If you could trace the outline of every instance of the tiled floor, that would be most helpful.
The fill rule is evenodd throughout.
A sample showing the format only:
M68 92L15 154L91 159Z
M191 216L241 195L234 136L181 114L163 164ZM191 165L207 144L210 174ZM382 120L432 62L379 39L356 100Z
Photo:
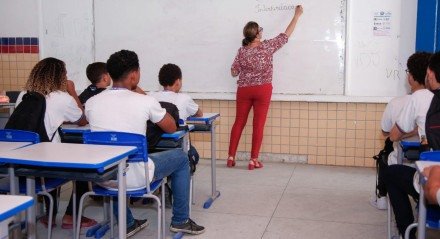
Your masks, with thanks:
M183 238L211 238L220 239L247 238L251 239L258 238L270 239L275 238L308 239L334 239L357 238L374 239L386 238L386 211L380 211L372 208L367 201L373 191L375 170L370 168L358 168L304 165L276 163L267 163L264 168L260 170L248 171L245 162L238 162L236 168L230 169L225 167L223 162L218 161L217 174L217 180L218 188L221 192L221 197L208 209L201 208L210 193L210 166L209 161L203 161L198 168L195 185L196 189L195 194L196 205L193 206L192 217L195 221L207 228L204 234L197 236L187 236ZM135 216L141 218L148 218L151 224L132 238L156 238L156 211L150 206L146 208L139 206L134 209ZM97 219L102 218L100 205L90 201L85 213L89 217ZM60 229L61 212L57 219L58 227L53 230L54 238L70 238L70 231ZM64 210L68 196L66 189L62 195L61 209ZM43 226L38 225L39 238L44 238L47 231ZM170 221L171 211L167 210L167 227ZM440 238L440 234L430 235L430 238ZM172 234L167 229L167 238L172 238Z

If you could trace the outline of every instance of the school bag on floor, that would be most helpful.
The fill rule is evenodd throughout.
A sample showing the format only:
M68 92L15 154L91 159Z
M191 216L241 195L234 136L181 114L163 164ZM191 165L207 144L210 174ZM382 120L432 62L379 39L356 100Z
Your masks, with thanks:
M44 119L46 107L46 101L45 96L37 92L32 92L28 91L27 93L23 95L22 100L18 106L14 110L5 126L5 129L12 129L29 131L33 132L38 133L40 138L40 142L48 142L52 140L48 137L44 123Z

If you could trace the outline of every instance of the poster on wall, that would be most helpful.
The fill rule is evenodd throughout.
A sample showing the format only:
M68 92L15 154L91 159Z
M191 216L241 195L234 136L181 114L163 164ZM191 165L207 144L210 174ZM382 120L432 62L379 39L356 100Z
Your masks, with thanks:
M374 36L390 36L391 34L391 23L392 15L390 11L379 11L374 13L373 28L373 32Z

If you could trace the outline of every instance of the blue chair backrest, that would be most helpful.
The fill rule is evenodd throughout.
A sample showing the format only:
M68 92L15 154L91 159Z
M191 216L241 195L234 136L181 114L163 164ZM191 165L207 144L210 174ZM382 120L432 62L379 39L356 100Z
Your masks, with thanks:
M419 160L424 161L433 161L440 162L440 151L428 151L420 154L420 156Z
M0 141L17 142L30 142L34 144L40 142L40 139L38 134L34 132L20 130L6 129L1 129L0 132Z
M142 161L146 162L148 161L147 152L147 143L145 135L131 133L108 131L103 131L99 132L87 132L83 134L84 143L87 144L111 145L126 146L133 146L137 147L137 152L129 157L128 160L130 162L138 162Z

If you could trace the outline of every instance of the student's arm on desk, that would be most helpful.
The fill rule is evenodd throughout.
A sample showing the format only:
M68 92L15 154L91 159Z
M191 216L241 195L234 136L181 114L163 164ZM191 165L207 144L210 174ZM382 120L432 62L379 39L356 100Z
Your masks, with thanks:
M412 131L408 133L403 132L399 127L395 124L391 130L391 132L386 135L384 135L388 133L384 132L383 131L384 136L389 136L391 141L395 142L396 141L400 141L403 139L411 137L417 135L417 129L415 129Z
M424 187L425 189L425 194L427 201L431 204L437 204L439 203L437 199L437 193L440 189L440 166L432 166L424 169L423 174L428 178L427 182Z
M197 112L192 116L195 117L202 117L203 115L203 113L200 107Z
M156 123L159 127L167 133L174 133L177 129L176 123L173 117L168 113L166 113L163 119L160 121Z

